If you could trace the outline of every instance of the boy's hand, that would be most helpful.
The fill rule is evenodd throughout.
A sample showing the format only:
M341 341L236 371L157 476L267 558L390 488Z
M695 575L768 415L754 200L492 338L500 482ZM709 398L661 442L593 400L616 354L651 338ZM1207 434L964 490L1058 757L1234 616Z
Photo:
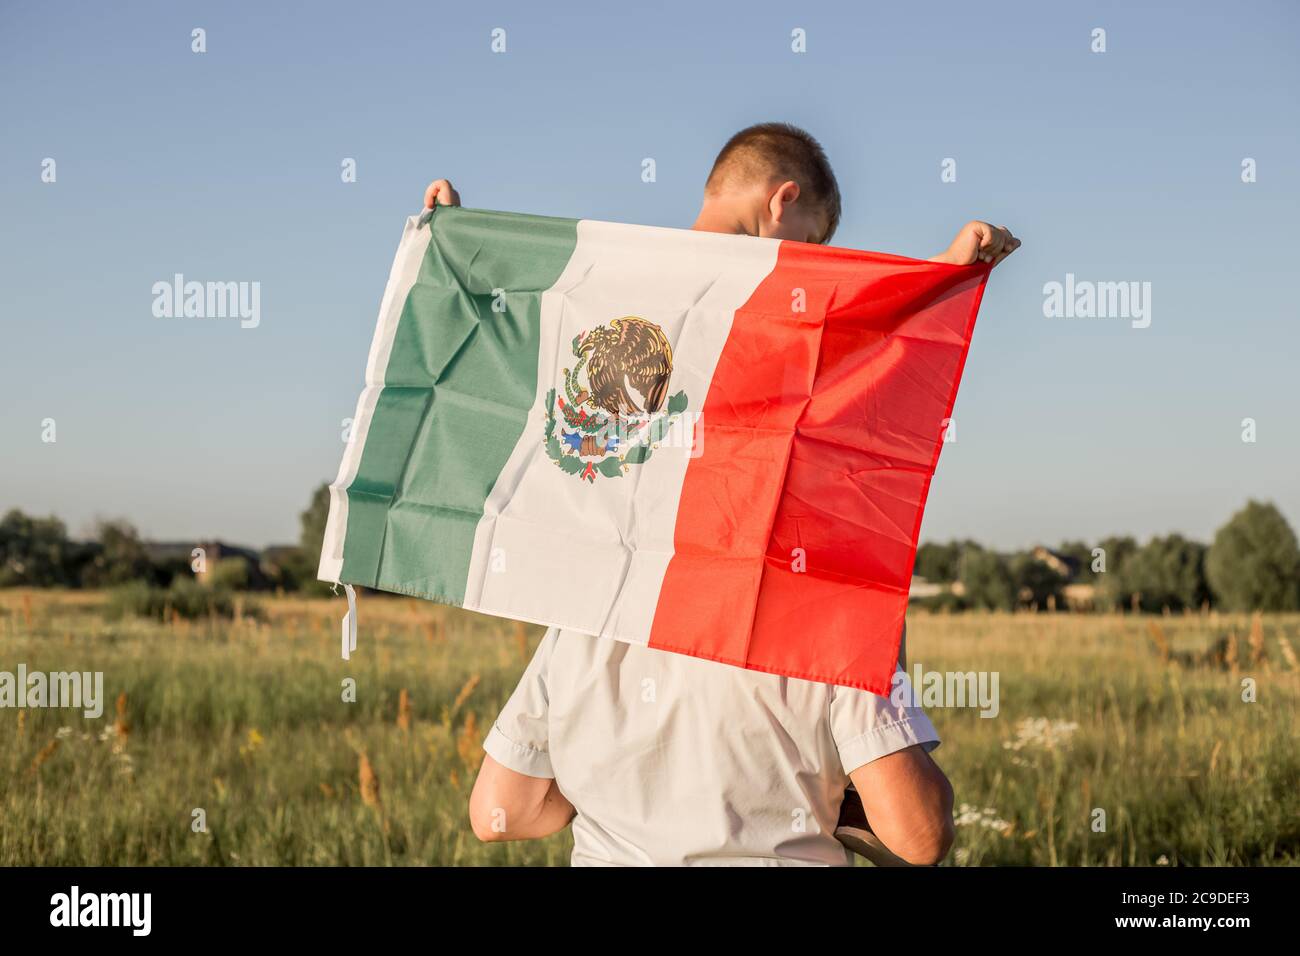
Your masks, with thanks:
M964 225L946 251L930 260L958 265L969 265L978 261L996 265L1022 245L1005 226L994 226L984 221L972 221Z
M460 197L450 182L445 179L439 179L430 184L426 191L424 201L424 207L429 209L434 208L435 204L451 206L461 206Z

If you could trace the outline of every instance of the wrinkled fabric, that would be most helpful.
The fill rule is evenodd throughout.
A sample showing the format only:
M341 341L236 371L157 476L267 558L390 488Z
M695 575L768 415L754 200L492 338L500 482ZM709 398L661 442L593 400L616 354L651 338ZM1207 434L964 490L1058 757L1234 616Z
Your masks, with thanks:
M886 693L894 668L924 505L972 334L988 266L961 267L770 239L452 208L437 211L428 227L409 222L383 299L352 439L333 485L320 577L427 598L488 613L798 678ZM584 438L557 408L557 401L583 402L591 382L573 384L579 344L591 332L610 337L617 322L641 323L670 345L653 358L667 368L661 433L639 445ZM580 414L604 414L588 400Z

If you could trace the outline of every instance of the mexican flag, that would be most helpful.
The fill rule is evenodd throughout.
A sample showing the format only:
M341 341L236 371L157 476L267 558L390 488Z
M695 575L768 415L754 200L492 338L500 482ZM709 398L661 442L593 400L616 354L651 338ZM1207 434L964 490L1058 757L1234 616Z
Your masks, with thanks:
M408 220L382 301L349 443L334 484L319 573L322 580L370 587L768 672L888 693L898 651L923 508L968 349L988 266L959 267L879 254L753 237L442 207L431 217Z

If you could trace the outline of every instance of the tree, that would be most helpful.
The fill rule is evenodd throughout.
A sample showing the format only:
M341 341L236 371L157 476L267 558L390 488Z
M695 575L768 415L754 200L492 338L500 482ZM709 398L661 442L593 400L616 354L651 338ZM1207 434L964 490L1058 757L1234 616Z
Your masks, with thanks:
M967 547L963 551L960 563L960 581L965 601L972 607L999 610L1008 610L1014 607L1015 597L1015 586L1005 560L997 553L977 547Z
M1204 570L1206 546L1177 534L1153 538L1124 561L1117 573L1108 571L1107 590L1110 601L1121 608L1132 606L1135 596L1139 610L1158 613L1167 607L1173 611L1198 608L1211 597Z
M918 549L913 571L914 576L936 583L951 582L957 580L961 550L961 546L957 541L945 543L927 542L921 545Z
M322 484L315 489L307 509L300 514L300 545L306 557L315 560L320 556L329 512L330 501L329 484Z
M1045 609L1051 604L1064 608L1064 588L1067 582L1065 578L1049 565L1039 560L1031 553L1021 553L1014 556L1008 566L1018 602L1034 605L1040 609Z
M280 563L283 585L311 594L325 595L331 592L330 586L316 578L329 511L330 501L329 484L321 484L314 491L308 506L300 515L300 542L294 552L283 556Z
M1099 541L1096 547L1102 550L1101 557L1104 561L1104 571L1091 571L1094 559L1090 556L1087 568L1095 587L1094 601L1097 607L1115 610L1127 610L1129 606L1129 596L1124 593L1120 573L1125 564L1139 549L1136 540L1129 536L1110 536Z
M22 585L44 587L68 584L76 548L68 540L64 523L52 516L44 519L31 517L17 509L12 509L0 521L0 586Z
M1102 550L1105 563L1105 573L1110 574L1119 572L1127 560L1138 551L1139 547L1135 539L1130 536L1111 536L1101 540L1096 546ZM1089 565L1090 571L1092 562L1090 558Z
M233 556L220 559L216 562L211 574L211 586L237 591L248 590L251 577L249 562L241 556Z
M1300 607L1300 550L1295 533L1279 510L1272 503L1262 503L1251 500L1218 531L1206 559L1206 575L1215 594L1226 609L1243 611L1290 611Z
M82 583L89 587L105 587L141 580L153 580L152 567L145 548L135 527L124 520L99 521L96 532L97 552L83 570Z

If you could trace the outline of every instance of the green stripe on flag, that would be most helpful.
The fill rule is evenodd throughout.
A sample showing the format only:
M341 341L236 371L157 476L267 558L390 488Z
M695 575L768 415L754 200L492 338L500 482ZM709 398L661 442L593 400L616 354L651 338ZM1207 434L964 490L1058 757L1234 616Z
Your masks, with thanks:
M431 221L433 235L416 281L405 301L355 479L347 488L348 514L341 581L463 604L475 532L486 499L519 439L536 395L541 298L563 272L575 248L577 221L440 207Z

